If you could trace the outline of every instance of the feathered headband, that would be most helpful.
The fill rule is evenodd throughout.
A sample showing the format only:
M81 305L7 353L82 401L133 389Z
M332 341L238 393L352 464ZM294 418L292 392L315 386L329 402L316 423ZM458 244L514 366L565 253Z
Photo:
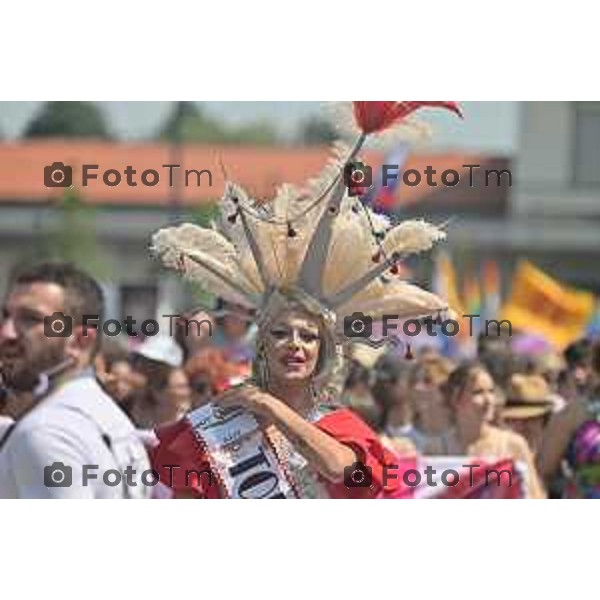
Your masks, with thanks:
M417 318L432 315L446 309L446 301L398 278L398 262L408 255L429 250L434 243L445 238L445 233L437 227L421 220L409 220L393 226L387 217L374 213L355 196L349 195L343 179L344 168L355 159L367 137L388 130L422 107L442 107L462 116L457 103L438 101L415 101L411 102L353 102L353 114L360 133L351 149L336 144L333 158L318 177L301 189L288 185L281 186L272 202L255 202L236 183L226 182L224 195L220 201L218 222L210 229L188 224L162 229L152 237L152 250L166 265L201 283L205 289L226 300L263 311L269 310L272 294L300 294L333 315L339 324L341 317L358 312L376 318L384 314L393 314L403 318Z

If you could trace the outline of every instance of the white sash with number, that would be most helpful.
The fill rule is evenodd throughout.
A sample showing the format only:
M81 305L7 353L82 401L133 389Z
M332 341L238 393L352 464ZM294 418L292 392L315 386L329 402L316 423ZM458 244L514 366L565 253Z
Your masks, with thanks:
M208 404L191 412L187 417L193 429L194 435L206 453L213 472L217 477L228 498L247 499L314 497L327 497L325 489L308 467L308 463L291 449L291 444L280 435L272 439L264 434L253 415L244 408L223 408L213 404Z
M255 418L249 411L239 408L222 408L212 404L208 404L190 413L187 417L199 442L203 445L214 473L219 479L228 497L233 498L295 498L296 495L277 458L273 449L266 441Z

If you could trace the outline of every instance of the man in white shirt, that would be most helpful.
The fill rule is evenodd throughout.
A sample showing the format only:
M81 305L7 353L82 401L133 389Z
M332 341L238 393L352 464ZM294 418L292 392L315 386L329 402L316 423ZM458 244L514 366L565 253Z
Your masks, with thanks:
M9 417L2 415L0 415L0 442L4 436L7 432L9 432L12 427L13 423L13 420Z
M0 375L0 442L6 433L12 428L13 420L12 418L5 414L6 402L9 395L9 392L5 386Z
M0 498L150 498L154 481L145 450L128 418L96 381L92 365L99 343L99 334L103 310L103 300L100 288L92 278L71 265L62 263L47 263L30 269L17 277L5 301L0 326L0 370L5 384L15 395L32 396L36 399L0 442Z

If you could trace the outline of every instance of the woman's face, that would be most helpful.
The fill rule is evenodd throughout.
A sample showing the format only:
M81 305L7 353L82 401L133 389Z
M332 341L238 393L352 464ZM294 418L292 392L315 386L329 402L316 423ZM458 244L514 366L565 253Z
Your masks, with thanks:
M499 403L496 392L496 388L493 380L487 372L479 369L473 376L458 400L457 407L460 410L466 410L477 416L484 422L492 422Z
M160 420L163 422L170 422L175 421L183 417L190 409L192 405L192 391L187 377L185 373L182 369L174 369L170 374L167 385L164 390L159 396L159 411L161 415Z
M449 424L449 411L438 385L424 376L420 376L415 379L411 395L415 423L418 423L420 429L427 433L436 433L447 428Z
M265 340L265 352L270 377L277 382L295 383L308 381L316 370L321 342L318 320L299 310L283 311L277 318L275 318L266 331Z
M389 388L389 397L388 397L391 408L398 406L403 407L407 404L411 389L410 384L406 377L402 376L397 379Z
M110 372L114 377L114 381L112 390L117 401L123 401L132 390L134 386L133 371L128 362L124 361L119 361L114 363Z

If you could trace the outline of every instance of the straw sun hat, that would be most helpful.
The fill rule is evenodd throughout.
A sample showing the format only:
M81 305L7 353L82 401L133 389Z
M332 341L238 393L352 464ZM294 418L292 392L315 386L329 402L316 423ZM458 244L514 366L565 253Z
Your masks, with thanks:
M511 379L506 394L506 403L502 410L503 419L521 420L547 416L556 410L559 404L560 398L553 394L544 378L537 375L514 374Z

